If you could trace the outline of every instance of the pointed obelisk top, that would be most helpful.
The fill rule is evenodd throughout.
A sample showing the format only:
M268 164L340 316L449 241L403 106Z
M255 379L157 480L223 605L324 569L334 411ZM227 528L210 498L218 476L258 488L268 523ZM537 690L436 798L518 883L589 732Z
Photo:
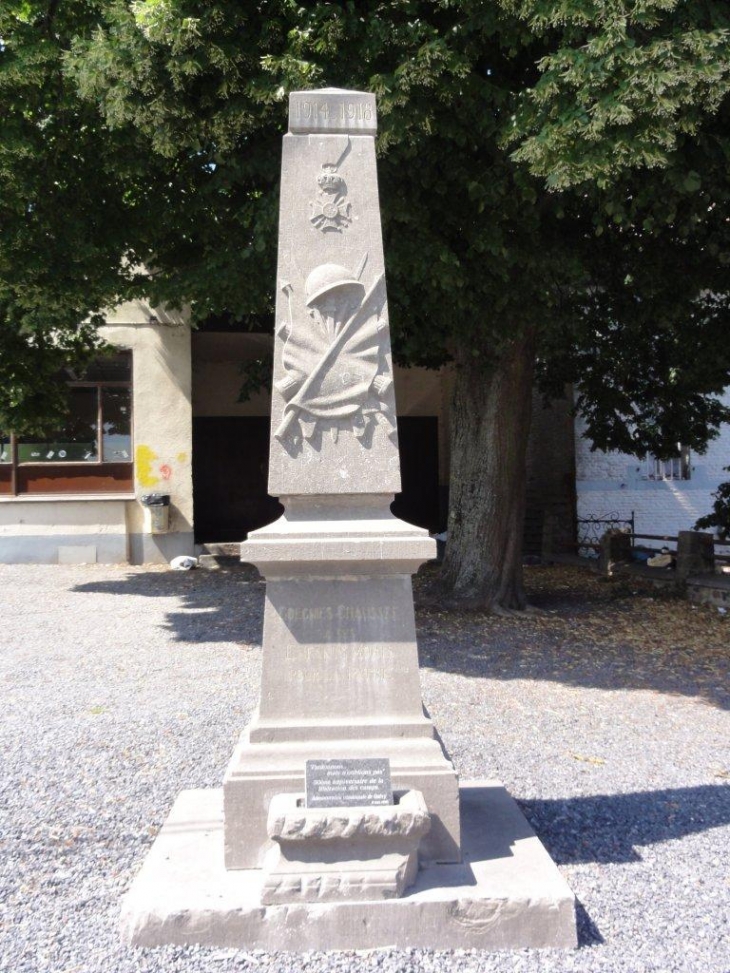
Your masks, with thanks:
M393 377L375 153L376 110L374 94L326 89L290 94L290 131L283 139L269 485L273 496L364 494L394 494L401 490Z
M377 120L375 94L334 88L325 88L313 91L291 92L289 98L289 132L299 134L309 133L375 135L377 130Z

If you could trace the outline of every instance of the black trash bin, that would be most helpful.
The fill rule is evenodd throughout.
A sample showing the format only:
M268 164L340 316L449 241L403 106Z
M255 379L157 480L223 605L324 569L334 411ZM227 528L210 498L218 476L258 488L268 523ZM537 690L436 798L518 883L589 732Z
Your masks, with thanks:
M159 534L169 532L170 495L153 493L144 495L140 498L145 510L145 526L147 534Z

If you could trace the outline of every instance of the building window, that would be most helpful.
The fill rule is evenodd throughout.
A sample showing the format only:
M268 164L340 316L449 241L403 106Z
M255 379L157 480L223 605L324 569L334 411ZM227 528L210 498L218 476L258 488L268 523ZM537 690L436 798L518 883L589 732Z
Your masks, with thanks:
M62 427L41 437L16 436L0 433L0 492L12 495L31 493L62 493L131 492L133 485L132 426L132 360L130 352L119 352L114 355L98 359L80 376L68 370L60 377L70 385L68 418Z
M647 468L646 479L658 481L668 481L687 480L691 479L690 450L678 444L677 454L666 459L661 459L657 457L649 457L647 461Z

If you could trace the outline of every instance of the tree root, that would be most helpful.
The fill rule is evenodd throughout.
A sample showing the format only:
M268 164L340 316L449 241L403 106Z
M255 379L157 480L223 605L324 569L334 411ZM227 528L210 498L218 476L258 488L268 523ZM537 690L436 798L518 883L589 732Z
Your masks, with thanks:
M526 615L532 617L539 617L548 615L549 613L542 609L536 606L528 604L522 612L521 614Z
M521 610L505 607L495 602L490 609L490 613L499 617L512 618L522 616Z
M456 592L444 586L437 575L430 577L420 577L414 588L416 607L428 610L451 612L492 614L498 617L521 619L544 616L549 613L542 609L528 603L521 607L515 607L495 601L489 601L472 593ZM505 601L510 600L505 595Z
M529 604L523 609L518 609L506 607L496 603L489 608L491 613L499 617L522 619L529 617L537 617L545 615L545 611Z

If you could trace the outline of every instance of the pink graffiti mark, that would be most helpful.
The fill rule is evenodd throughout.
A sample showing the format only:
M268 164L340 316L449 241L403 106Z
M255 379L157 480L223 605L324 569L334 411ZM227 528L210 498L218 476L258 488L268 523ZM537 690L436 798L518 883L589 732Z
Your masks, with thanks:
M168 464L164 464L159 467L159 472L163 479L169 480L172 474L172 468Z

